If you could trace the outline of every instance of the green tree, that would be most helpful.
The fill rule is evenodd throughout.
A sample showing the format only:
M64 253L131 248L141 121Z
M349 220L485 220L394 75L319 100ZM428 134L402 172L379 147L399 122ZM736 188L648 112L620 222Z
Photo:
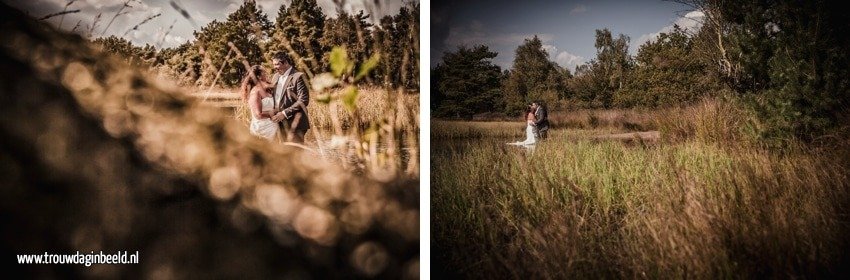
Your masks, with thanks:
M319 42L328 49L334 46L342 46L346 48L349 58L356 63L362 63L371 57L373 50L373 38L371 32L372 25L367 22L368 17L362 10L357 14L348 14L346 11L339 10L336 18L328 19L325 24L322 38ZM324 54L323 61L330 61L330 52Z
M375 47L382 54L381 65L375 73L386 85L401 86L412 88L419 86L419 32L419 4L409 3L400 9L398 14L381 18L379 26L374 33L375 41Z
M536 35L532 38L527 39L517 49L510 75L504 83L503 91L505 95L505 113L510 114L516 114L524 110L528 103L535 100L542 99L548 103L555 103L565 90L563 70L553 62L549 60L549 56L543 47L541 40Z
M158 55L163 62L164 66L177 81L184 84L194 83L199 77L201 70L202 58L197 47L192 42L186 42L177 47L162 49Z
M622 34L615 40L608 28L600 30L596 30L596 39L595 46L597 50L597 58L591 62L591 71L595 72L593 76L597 85L595 89L599 90L595 94L591 103L595 107L599 107L608 108L612 106L614 94L624 86L627 76L632 68L632 62L628 52L629 37Z
M575 78L570 80L568 89L574 102L584 107L609 108L613 106L615 93L620 90L628 83L628 79L634 66L632 59L628 52L629 37L621 34L617 39L613 38L611 33L608 29L596 30L596 39L595 46L597 50L597 57L584 65L577 67Z
M101 46L104 51L115 54L120 58L124 59L129 63L133 65L153 66L159 62L157 58L157 51L152 45L147 44L143 47L135 46L129 41L123 38L118 37L114 36L97 38L93 40L94 44Z
M484 112L492 112L497 106L501 100L500 91L500 84L502 76L500 67L492 63L492 59L496 57L498 53L490 51L484 44L471 48L459 47L456 52L445 52L443 58L443 62L437 65L434 69L438 94L435 116L463 118L469 118L474 114Z
M100 45L103 50L117 55L123 58L129 58L135 54L134 47L131 42L123 38L113 36L103 37L94 39L93 42L98 45Z
M738 66L737 71L729 73L729 81L733 88L750 103L761 117L765 128L760 134L767 139L781 140L792 136L803 139L812 139L827 132L838 125L843 115L847 113L846 105L850 100L850 48L850 23L846 20L841 3L834 1L799 1L782 0L769 2L759 1L748 1L738 2L733 6L720 1L707 1L703 3L717 13L710 16L724 19L728 28L723 34L728 42L728 51L734 65Z
M445 100L445 96L440 89L439 84L442 79L442 75L443 71L437 67L445 67L439 64L435 68L431 69L431 81L430 85L431 99L430 109L434 116L438 116L437 107Z
M650 107L655 107L667 105L676 105L695 101L700 97L718 92L719 81L713 79L708 66L694 54L695 39L688 35L679 26L674 26L674 31L667 33L661 33L655 41L648 42L641 46L635 59L636 64L632 74L626 85L615 93L614 100L614 105L618 107L631 107L635 106Z
M264 60L264 52L261 46L267 39L272 25L265 14L259 8L254 1L246 1L234 12L230 14L224 22L214 21L202 28L199 32L195 32L196 45L205 61L201 66L202 71L201 82L205 84L211 82L222 66L219 82L224 85L229 86L237 85L245 74L245 70L241 60L235 53L231 53L228 43L232 43L251 65L260 65Z
M278 51L286 51L295 61L294 66L306 72L310 75L317 73L325 72L327 68L327 61L323 60L325 53L331 50L329 46L321 44L326 17L315 0L293 0L288 8L282 5L279 10L271 43L268 54L270 55Z

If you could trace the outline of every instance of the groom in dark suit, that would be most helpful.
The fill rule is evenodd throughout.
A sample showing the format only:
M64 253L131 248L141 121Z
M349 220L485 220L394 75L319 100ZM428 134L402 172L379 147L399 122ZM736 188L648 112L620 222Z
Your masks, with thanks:
M296 70L292 67L292 62L289 56L282 52L278 52L273 57L273 63L275 74L271 81L273 90L276 114L272 116L272 120L279 123L281 127L280 131L285 132L285 140L289 142L303 143L305 135L310 126L307 113L307 106L309 102L309 93L303 78L303 73Z
M534 113L535 120L534 121L534 131L535 135L538 140L546 140L548 137L549 123L548 116L548 112L547 108L543 105L541 101L536 101L532 103L532 109Z

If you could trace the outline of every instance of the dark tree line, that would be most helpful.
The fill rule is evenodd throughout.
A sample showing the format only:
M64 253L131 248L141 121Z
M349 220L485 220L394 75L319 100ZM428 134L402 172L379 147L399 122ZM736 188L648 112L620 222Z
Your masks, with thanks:
M455 117L469 117L476 113L497 112L513 115L522 111L529 102L537 100L543 101L556 109L579 108L654 107L691 102L700 97L699 91L706 88L704 84L718 81L704 81L705 65L693 55L693 45L696 39L677 27L671 33L662 33L657 40L644 44L634 58L628 54L629 37L622 35L614 37L608 29L596 30L597 57L586 63L577 67L573 73L551 61L540 39L536 36L528 39L516 49L514 62L511 68L503 71L491 61L497 54L488 50L486 46L464 47L444 54L443 61L434 68L432 76L436 82L435 103L436 116ZM449 100L462 105L467 100L477 100L494 98L485 102L485 106L472 106L462 114L451 114L451 106L440 103ZM501 79L471 80L462 77L477 77L491 72L501 73ZM471 50L487 50L489 56L484 56ZM457 72L467 73L458 77Z
M345 46L351 60L361 63L377 52L381 55L381 64L368 78L375 84L413 88L419 87L419 41L419 5L413 3L403 6L395 16L387 15L376 21L362 11L354 14L339 10L335 18L325 15L315 0L294 0L288 5L282 5L273 23L254 1L247 1L223 21L215 20L193 33L196 39L176 47L157 50L149 44L143 47L135 46L125 39L116 37L100 38L93 40L109 51L129 59L131 63L161 69L183 82L204 85L215 83L222 86L236 86L245 71L241 60L228 44L232 43L249 63L253 65L270 62L272 53L283 51L295 59L295 67L311 75L329 71L328 54L334 46Z
M764 123L769 124L765 133L768 138L782 138L791 135L806 139L824 134L828 129L847 122L847 106L850 101L850 66L850 23L847 19L841 1L744 1L734 6L721 1L708 1L693 3L716 14L713 29L722 34L725 41L713 41L717 45L724 48L730 66L722 75L728 85L752 105L758 114L764 116Z
M493 64L488 60L495 57L496 53L491 51L485 46L478 46L471 49L464 47L459 48L456 53L447 53L444 57L444 63L437 66L432 72L432 77L436 82L436 89L431 91L438 93L432 100L432 104L438 104L434 109L440 116L453 117L467 116L476 112L485 112L502 106L502 97L500 87L502 76L499 66ZM473 92L477 94L468 94Z
M783 138L792 137L808 139L822 135L846 120L850 98L850 35L850 24L841 13L842 9L833 1L735 1L696 0L683 2L705 13L703 25L698 31L685 31L678 27L641 46L635 57L628 54L629 37L622 35L614 37L608 29L596 30L597 57L571 73L551 61L538 38L530 38L517 48L512 69L503 71L491 61L496 54L487 50L486 46L465 47L443 54L443 60L432 72L435 116L468 118L477 113L496 112L514 115L530 100L543 100L556 109L583 108L652 108L686 105L706 97L728 96L740 101L759 116L764 127L760 133L767 138ZM482 106L465 106L461 109L455 108L468 101L487 99ZM500 79L481 79L497 72L503 73Z

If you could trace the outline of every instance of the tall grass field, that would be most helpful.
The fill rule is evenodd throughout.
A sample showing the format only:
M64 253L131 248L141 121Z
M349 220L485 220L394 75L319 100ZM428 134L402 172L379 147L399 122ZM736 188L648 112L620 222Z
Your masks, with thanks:
M419 123L419 93L402 89L396 90L373 86L365 86L360 89L355 101L356 105L354 112L334 103L327 104L316 101L315 93L311 93L311 100L307 107L307 111L311 126L306 136L306 147L317 150L322 157L331 161L342 161L347 168L360 169L370 166L385 171L390 169L410 178L418 177ZM246 130L251 120L250 111L245 101L239 99L239 89L220 88L212 91L196 89L189 95L209 105L230 108L234 118L244 125ZM374 150L358 152L356 148L363 143L370 145L374 142L376 146ZM336 143L342 139L359 145L341 145ZM335 90L335 94L343 90ZM374 135L377 140L371 139Z
M848 261L848 185L848 148L835 146L792 144L779 148L768 148L749 137L747 131L756 125L747 114L727 102L710 100L688 107L647 112L589 111L553 114L554 127L548 140L531 149L504 144L524 138L524 122L481 122L433 121L431 161L432 241L433 275L491 278L569 279L574 278L813 278L848 274L843 265ZM607 141L594 136L633 131L637 128L661 130L658 141Z

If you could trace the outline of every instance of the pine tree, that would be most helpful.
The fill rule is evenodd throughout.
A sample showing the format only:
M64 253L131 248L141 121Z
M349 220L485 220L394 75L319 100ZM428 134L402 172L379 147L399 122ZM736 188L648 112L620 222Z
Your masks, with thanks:
M118 37L114 36L97 38L92 41L94 43L101 46L107 52L112 53L125 60L129 63L133 65L153 66L157 63L156 55L157 51L152 45L147 44L143 47L136 46L126 39Z
M434 69L439 97L435 101L440 103L436 105L435 116L468 118L477 113L486 112L492 112L501 99L500 84L502 76L500 67L492 63L492 59L496 57L498 53L490 51L486 46L481 45L471 48L459 47L456 52L446 52L443 57L443 62Z
M382 54L381 65L376 71L376 75L382 80L384 84L411 88L418 87L419 65L419 45L418 41L419 21L419 5L411 3L401 8L398 14L381 18L378 28L374 33L375 41L375 48Z
M402 63L399 55L400 49L399 42L393 39L397 37L395 28L392 16L386 16L381 18L378 27L373 34L375 43L374 47L382 54L380 66L375 70L376 74L384 85L396 85L400 79L399 75L398 66Z
M264 60L264 52L262 46L266 44L272 25L268 18L259 8L254 1L247 1L234 12L230 14L224 22L214 21L202 28L199 32L195 32L196 42L196 47L203 50L202 56L209 59L201 65L202 76L200 82L204 84L211 82L221 66L223 68L219 82L224 85L229 86L237 85L246 72L241 60L235 53L231 53L231 49L228 45L229 41L237 48L250 65L261 65Z
M348 53L348 57L356 63L362 63L368 59L372 54L373 40L370 29L373 26L366 21L370 17L361 10L358 14L348 14L346 11L339 10L336 18L328 19L325 24L322 38L320 42L327 49L337 46L344 46ZM329 61L330 52L324 54L323 61Z
M419 86L419 47L418 43L419 33L419 4L415 4L412 2L406 6L402 7L394 19L397 31L397 39L404 43L401 44L402 49L401 53L402 59L400 78L401 86L408 88L414 88Z
M174 48L167 48L160 51L158 55L162 60L167 69L171 70L171 74L179 83L184 84L194 83L198 79L201 72L201 68L202 58L197 47L192 42L186 42Z
M850 24L839 1L742 1L733 7L714 1L708 1L710 6L717 7L718 17L726 20L729 27L726 37L732 62L740 67L730 77L731 84L736 91L747 100L762 118L765 128L761 135L769 140L781 140L793 137L804 139L814 139L840 124L847 114L846 105L850 103L850 61L850 40L847 35L850 30Z
M315 0L293 0L288 8L282 5L278 12L272 43L269 49L271 53L278 51L286 51L294 60L294 65L300 70L304 70L310 75L323 72L327 69L327 61L323 60L325 53L330 50L320 42L323 36L324 27L326 18Z

